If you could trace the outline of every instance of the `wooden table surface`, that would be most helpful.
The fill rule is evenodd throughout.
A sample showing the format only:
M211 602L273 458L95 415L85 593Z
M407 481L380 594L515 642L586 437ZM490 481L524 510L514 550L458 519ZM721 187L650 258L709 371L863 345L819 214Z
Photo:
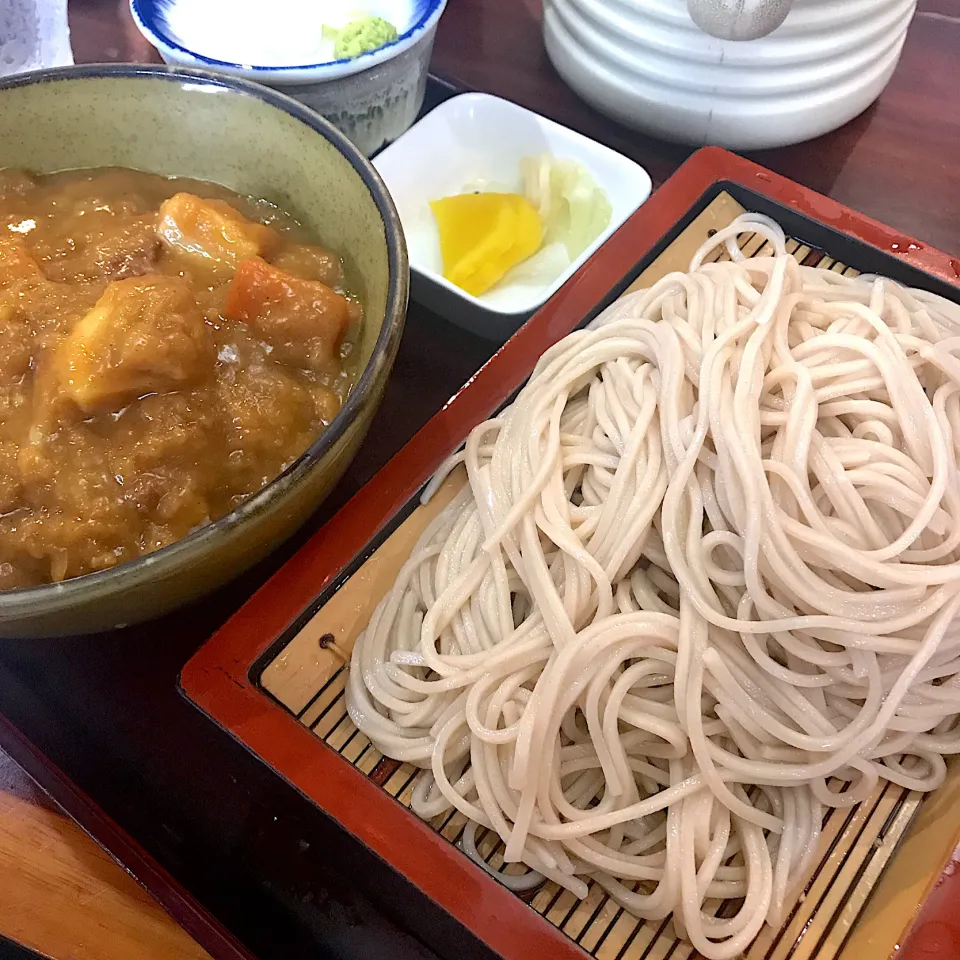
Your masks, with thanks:
M52 803L49 797L6 755L0 752L0 934L55 960L207 960L208 956L155 902L144 889Z
M946 251L960 253L960 7L960 0L921 0L897 71L878 103L841 130L805 145L753 155L757 160L794 179ZM9 758L0 753L0 934L58 960L181 960L208 956L158 906L127 873L66 817ZM644 163L658 185L687 157L688 149L648 139L607 121L573 96L550 67L539 36L540 0L452 0L438 33L433 69L467 86L503 95L603 141ZM77 62L154 61L157 55L132 25L126 0L70 0L72 42Z

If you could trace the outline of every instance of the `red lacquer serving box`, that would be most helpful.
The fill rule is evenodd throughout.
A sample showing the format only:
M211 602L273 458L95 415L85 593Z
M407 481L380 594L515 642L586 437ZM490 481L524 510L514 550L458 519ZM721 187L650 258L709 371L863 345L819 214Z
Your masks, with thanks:
M790 238L789 251L801 261L836 271L881 273L960 301L955 260L735 155L710 147L695 154L511 340L491 359L335 517L306 543L187 664L180 679L184 694L213 720L384 860L488 949L508 960L547 957L557 960L631 960L691 957L690 947L676 938L670 924L637 921L596 889L582 902L548 884L523 900L489 874L507 871L496 836L481 837L478 845L489 866L485 872L457 847L464 823L458 814L423 823L406 808L415 770L382 757L352 726L343 706L344 665L337 650L347 650L395 575L420 530L458 481L455 475L429 507L420 506L418 494L441 461L456 449L474 425L493 414L525 380L542 352L630 288L647 285L670 269L682 269L703 239L747 208L776 217ZM764 931L746 955L753 960L854 960L911 954L927 958L960 956L960 928L953 901L936 885L960 837L960 769L954 768L942 789L927 797L887 784L855 811L834 811L825 823L822 855L798 885L796 902L780 929ZM451 952L440 930L415 929L441 956ZM902 940L932 890L931 907L904 950ZM760 240L744 249L752 256L763 252Z

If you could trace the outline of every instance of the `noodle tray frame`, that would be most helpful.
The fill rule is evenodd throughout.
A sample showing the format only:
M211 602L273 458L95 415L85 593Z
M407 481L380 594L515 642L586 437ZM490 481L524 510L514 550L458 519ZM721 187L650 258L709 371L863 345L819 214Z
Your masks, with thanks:
M421 900L407 919L416 934L443 956L484 956L498 955L509 960L688 960L694 950L676 936L670 922L640 921L623 911L595 884L584 902L549 883L524 896L510 891L489 873L517 871L517 865L504 865L498 837L478 831L477 848L488 864L486 872L457 847L465 822L459 813L425 823L408 810L415 768L382 757L345 715L343 650L349 650L376 604L386 593L420 533L464 479L453 473L430 504L420 507L419 494L436 468L476 425L510 401L547 347L591 319L628 290L649 285L671 270L684 270L696 247L746 209L773 216L791 237L788 249L802 262L842 272L880 273L959 301L951 258L727 151L707 147L690 158L575 275L326 526L317 532L189 661L179 679L185 697L408 881L395 889ZM943 788L926 797L888 783L854 811L831 810L825 823L821 855L799 883L781 929L765 929L744 956L750 960L875 960L911 952L898 948L960 840L960 765L954 765ZM749 256L763 252L757 238L743 245ZM959 938L958 921L941 918ZM446 922L436 925L437 907Z

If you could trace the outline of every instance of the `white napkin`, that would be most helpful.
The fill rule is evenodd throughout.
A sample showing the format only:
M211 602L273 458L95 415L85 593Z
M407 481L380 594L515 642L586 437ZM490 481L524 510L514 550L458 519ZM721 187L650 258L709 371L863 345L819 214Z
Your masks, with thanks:
M73 57L70 45L67 15L67 0L0 0L0 76L43 68L73 64Z

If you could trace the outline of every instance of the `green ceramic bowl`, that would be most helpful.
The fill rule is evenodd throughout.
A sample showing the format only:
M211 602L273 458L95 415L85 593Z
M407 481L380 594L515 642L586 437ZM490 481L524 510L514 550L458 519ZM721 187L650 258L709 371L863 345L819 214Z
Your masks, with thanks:
M0 167L14 166L41 173L113 165L216 182L238 192L274 201L343 257L353 287L366 306L360 349L364 368L357 385L330 427L280 476L230 514L159 551L116 568L41 587L0 592L0 637L31 637L95 632L152 618L207 593L266 555L315 510L347 468L366 434L395 359L405 319L409 277L406 249L396 210L378 174L354 146L330 124L295 101L256 84L181 68L101 65L42 71L0 81Z

